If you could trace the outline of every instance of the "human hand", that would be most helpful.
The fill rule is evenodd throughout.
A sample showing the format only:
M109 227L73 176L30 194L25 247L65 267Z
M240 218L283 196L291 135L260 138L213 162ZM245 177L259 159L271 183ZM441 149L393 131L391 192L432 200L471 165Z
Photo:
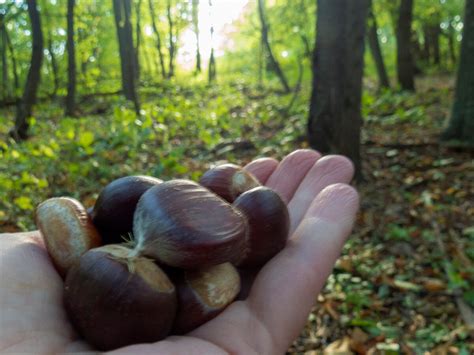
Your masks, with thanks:
M319 154L310 150L300 150L292 153L280 162L269 158L255 160L245 167L267 186L276 190L288 205L291 223L290 238L285 249L267 263L259 273L246 300L234 302L219 316L185 336L171 336L157 343L132 345L113 351L112 353L149 354L223 354L227 353L256 354L273 354L284 353L303 328L317 295L321 290L351 230L358 207L358 195L352 187L348 186L353 174L352 164L345 157L329 156L321 158ZM94 351L74 330L69 322L62 303L63 283L50 261L42 239L38 232L0 235L0 351L14 353L52 353Z

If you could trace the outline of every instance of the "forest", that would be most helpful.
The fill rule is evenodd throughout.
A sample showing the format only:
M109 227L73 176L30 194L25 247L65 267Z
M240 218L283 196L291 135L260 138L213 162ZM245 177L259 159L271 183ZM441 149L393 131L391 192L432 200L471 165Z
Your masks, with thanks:
M321 294L313 296L315 304L302 332L287 350L287 354L474 354L474 0L5 0L0 0L0 232L9 233L35 230L35 208L46 199L62 195L76 198L87 208L93 206L102 188L115 179L130 175L149 175L165 180L177 178L197 181L206 170L222 163L245 165L259 157L283 158L295 150L313 149L325 155L340 154L352 160L355 172L351 185L360 193L360 206L355 226Z

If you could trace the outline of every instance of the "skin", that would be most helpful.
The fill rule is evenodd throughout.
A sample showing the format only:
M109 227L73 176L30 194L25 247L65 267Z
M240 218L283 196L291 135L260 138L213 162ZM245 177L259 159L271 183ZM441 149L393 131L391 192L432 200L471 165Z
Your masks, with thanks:
M329 276L347 237L351 231L359 204L357 192L348 185L353 175L353 164L342 156L324 156L312 150L299 150L290 154L280 162L269 158L258 159L244 167L256 175L261 182L277 191L288 205L291 221L290 239L285 249L267 263L257 276L247 300L235 302L216 318L185 336L171 336L162 341L151 344L138 344L115 350L110 353L138 354L283 354L302 330L317 296ZM34 353L97 352L76 334L68 320L62 305L63 282L52 265L39 232L0 234L0 351L7 353Z

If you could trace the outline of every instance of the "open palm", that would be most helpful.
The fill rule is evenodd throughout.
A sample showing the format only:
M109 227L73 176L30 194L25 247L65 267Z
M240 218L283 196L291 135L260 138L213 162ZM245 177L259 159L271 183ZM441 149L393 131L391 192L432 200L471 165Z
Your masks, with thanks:
M348 184L353 174L352 164L345 158L338 156L328 156L321 158L318 153L310 150L300 150L292 153L280 162L269 158L255 160L246 166L261 182L277 191L288 205L291 222L290 239L285 249L272 259L259 273L251 289L247 300L235 302L216 318L185 336L171 336L162 341L151 344L139 344L126 347L113 351L134 354L219 354L223 353L260 354L273 354L284 353L303 327L317 294L323 286L351 229L358 206L358 195ZM56 353L95 350L77 335L68 320L62 305L63 283L51 263L38 232L0 235L0 351L14 353Z

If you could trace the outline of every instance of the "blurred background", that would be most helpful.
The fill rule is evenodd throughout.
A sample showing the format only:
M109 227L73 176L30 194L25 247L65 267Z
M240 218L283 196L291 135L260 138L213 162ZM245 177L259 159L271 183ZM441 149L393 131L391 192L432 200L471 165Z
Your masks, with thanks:
M280 159L297 148L315 148L322 152L349 155L357 169L355 182L363 198L357 226L322 294L315 298L316 305L301 336L294 342L288 353L353 353L474 354L474 65L474 0L76 0L0 0L0 232L33 230L35 205L52 196L72 196L90 208L102 187L117 177L143 173L166 179L179 177L196 180L208 168L223 161L244 164L256 157L271 156Z

